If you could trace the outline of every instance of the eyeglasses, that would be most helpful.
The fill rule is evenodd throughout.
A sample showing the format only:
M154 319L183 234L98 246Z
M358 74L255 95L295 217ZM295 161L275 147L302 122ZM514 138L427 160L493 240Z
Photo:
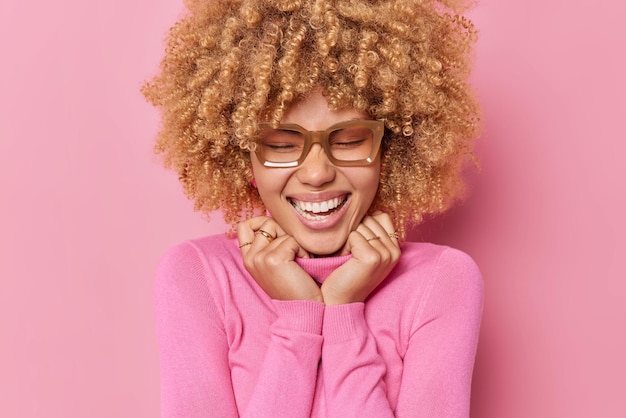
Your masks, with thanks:
M303 163L314 143L320 143L331 163L338 166L365 166L373 163L379 150L384 131L384 120L352 120L333 125L324 131L309 131L296 124L281 124L275 129L268 123L259 123L260 132L256 140L256 147L255 152L260 162L267 167L295 167Z

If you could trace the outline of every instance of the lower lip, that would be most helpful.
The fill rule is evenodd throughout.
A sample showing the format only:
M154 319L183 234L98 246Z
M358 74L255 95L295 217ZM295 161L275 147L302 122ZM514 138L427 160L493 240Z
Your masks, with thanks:
M322 230L331 228L335 226L341 219L345 213L351 201L351 196L348 196L346 202L342 205L340 209L327 216L322 217L324 218L314 220L308 219L304 217L299 213L297 209L292 206L293 211L295 212L299 219L302 224L306 227L313 230Z

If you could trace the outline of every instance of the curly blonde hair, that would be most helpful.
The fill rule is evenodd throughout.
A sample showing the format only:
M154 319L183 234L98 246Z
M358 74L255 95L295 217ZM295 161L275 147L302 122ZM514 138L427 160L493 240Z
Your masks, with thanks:
M459 194L461 187L461 163L471 152L470 144L477 132L479 108L467 80L471 49L476 33L472 23L460 14L465 10L465 2L452 0L187 0L188 13L170 29L168 43L159 74L143 87L144 96L162 110L162 128L158 136L156 151L164 154L166 166L176 170L188 196L195 200L195 208L207 214L216 209L222 210L225 221L233 225L242 219L264 210L263 203L252 183L250 154L259 121L279 122L292 102L319 86L323 89L331 109L351 107L385 121L379 189L370 211L383 210L391 215L401 235L409 223L419 223L424 215L445 210Z

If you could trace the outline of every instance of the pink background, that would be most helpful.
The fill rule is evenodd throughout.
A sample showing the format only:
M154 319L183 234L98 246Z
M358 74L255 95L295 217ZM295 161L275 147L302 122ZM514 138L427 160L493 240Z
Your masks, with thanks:
M208 225L183 197L174 175L163 170L150 149L158 125L157 112L145 103L137 89L154 72L162 51L162 38L181 10L180 1L112 0L108 2L3 0L0 4L0 208L0 417L157 417L159 412L158 365L152 320L151 293L153 268L166 248L184 239L226 230L218 214ZM472 14L481 32L473 79L484 106L484 133L477 143L483 169L471 178L472 191L466 204L432 221L412 236L458 247L473 255L483 270L486 283L486 307L476 368L472 411L474 417L625 417L626 369L624 235L624 125L626 117L623 16L625 6L604 2L521 0L484 0Z

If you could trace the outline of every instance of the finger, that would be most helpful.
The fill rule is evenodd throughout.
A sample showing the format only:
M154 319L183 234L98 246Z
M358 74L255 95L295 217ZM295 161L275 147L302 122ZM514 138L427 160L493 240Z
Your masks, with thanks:
M291 256L288 258L292 260L296 257L303 258L310 258L309 254L303 249L300 246L294 238L288 235L281 235L271 244L275 251L287 253Z
M387 214L382 214L377 216L366 217L363 222L371 231L381 237L380 240L380 244L384 246L384 250L375 246L374 247L379 249L380 253L386 257L389 255L393 261L399 259L401 253L399 243L397 238L389 233L388 230L389 226L392 225L391 219Z
M239 223L237 229L237 234L238 238L239 246L242 251L242 254L246 254L249 248L254 241L255 235L255 231L268 219L265 215L251 218Z
M240 246L245 243L253 242L256 237L255 235L259 230L263 230L268 233L270 240L274 238L279 234L284 233L282 230L274 220L266 216L258 216L239 223L237 232Z
M238 224L238 236L239 246L243 255L247 255L248 251L254 247L255 252L266 246L262 243L269 244L278 236L286 234L273 219L266 216L256 216ZM259 240L259 235L263 239Z
M362 222L357 228L353 237L352 236L353 240L350 242L352 247L359 246L363 248L372 248L372 247L378 251L380 247L385 245L380 242L382 238L376 231L369 226Z
M293 237L289 236L289 241L288 239L289 244L294 251L295 251L296 257L301 258L311 258L310 254L299 245L297 241Z
M383 227L377 220L370 216L366 216L362 223L364 230L366 227L370 236L376 237L376 239L368 238L368 244L379 253L383 260L389 260L393 258L398 249L397 245L390 238Z
M378 212L364 219L364 223L377 234L383 238L383 242L388 242L392 243L397 246L399 245L398 236L393 225L391 218L388 214L382 212Z
M394 229L393 223L391 218L388 214L383 212L378 211L373 214L370 217L380 224L385 230L389 231L393 231Z
M366 220L371 217L365 217L361 224L357 227L356 231L363 236L366 242L372 243L381 239L379 232L380 228L379 227L377 232L375 226L376 223L371 221L366 223Z
M254 232L254 236L253 243L257 248L261 247L261 248L269 246L273 243L274 240L280 236L285 236L284 232L279 226L273 219L267 218ZM263 244L256 244L261 243Z
M295 239L287 234L272 218L268 218L255 232L255 238L261 236L270 242L266 247L270 249L276 248L280 245L286 245L293 255L292 259L296 257L304 258L308 258L311 256L303 249L302 249ZM269 239L266 235L270 235ZM280 238L285 238L279 241Z
M251 240L254 236L254 232L260 228L269 218L266 216L257 216L246 220L239 223L237 229L238 238L241 240Z

